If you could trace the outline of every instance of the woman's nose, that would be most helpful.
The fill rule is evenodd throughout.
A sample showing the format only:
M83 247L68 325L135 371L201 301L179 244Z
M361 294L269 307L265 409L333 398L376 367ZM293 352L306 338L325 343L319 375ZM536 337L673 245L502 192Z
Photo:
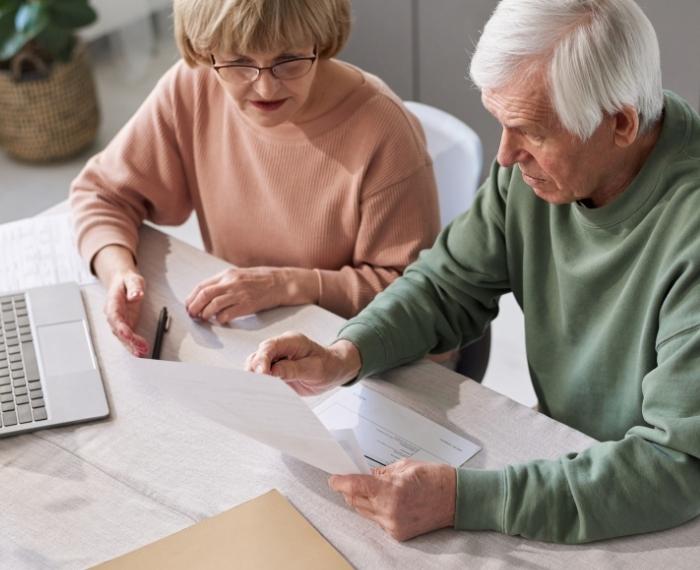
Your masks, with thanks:
M269 99L279 90L280 81L272 75L270 69L261 71L259 76L254 83L254 88L259 95L265 99Z

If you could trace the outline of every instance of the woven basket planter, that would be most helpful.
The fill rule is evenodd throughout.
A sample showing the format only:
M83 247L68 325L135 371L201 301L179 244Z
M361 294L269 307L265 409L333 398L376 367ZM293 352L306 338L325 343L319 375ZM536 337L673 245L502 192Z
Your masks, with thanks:
M79 44L75 49L73 58L67 63L57 62L53 64L47 77L16 80L10 72L0 71L0 146L12 156L26 161L41 162L65 158L80 152L94 141L99 123L99 113L93 76L84 47Z

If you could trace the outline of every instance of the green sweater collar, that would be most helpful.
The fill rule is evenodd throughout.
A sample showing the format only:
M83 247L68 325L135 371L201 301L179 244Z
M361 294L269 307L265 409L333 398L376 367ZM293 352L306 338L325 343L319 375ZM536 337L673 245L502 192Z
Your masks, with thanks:
M659 139L644 165L629 187L611 203L599 208L591 209L576 203L564 207L571 207L576 218L582 225L602 228L606 228L620 224L628 220L638 213L642 218L658 200L649 200L658 190L663 191L658 183L670 156L681 150L686 144L690 131L690 118L684 102L669 90L664 93L664 121Z

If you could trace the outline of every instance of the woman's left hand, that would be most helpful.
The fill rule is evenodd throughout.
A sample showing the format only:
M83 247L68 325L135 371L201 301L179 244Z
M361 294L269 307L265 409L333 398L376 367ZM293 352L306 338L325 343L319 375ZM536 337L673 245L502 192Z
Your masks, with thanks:
M185 305L190 316L204 320L215 318L218 323L224 324L236 318L279 306L317 303L319 295L319 286L317 277L314 270L297 268L254 267L252 268L232 268L225 270L198 284L185 300Z

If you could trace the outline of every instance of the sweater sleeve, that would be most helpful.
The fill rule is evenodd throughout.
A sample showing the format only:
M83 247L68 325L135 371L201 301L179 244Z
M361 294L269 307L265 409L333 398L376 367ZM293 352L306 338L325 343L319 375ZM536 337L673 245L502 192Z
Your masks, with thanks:
M338 336L356 343L361 353L363 365L359 377L364 377L419 359L429 352L442 353L464 345L480 337L488 324L498 313L498 298L509 290L509 284L504 235L505 201L498 189L498 177L509 176L509 172L498 172L495 166L491 175L479 191L471 208L451 223L439 236L434 246L421 254L419 260L407 268L406 272L383 292L360 314L342 328Z
M102 152L91 159L71 185L70 200L80 254L90 263L97 252L107 245L122 245L135 254L138 242L138 228L145 218L157 223L177 225L184 222L192 211L192 203L182 165L175 126L178 85L182 82L182 63L175 65L161 80L136 113Z
M430 164L425 164L405 179L364 197L360 206L361 218L353 256L353 264L344 266L338 270L316 270L320 281L320 296L319 305L346 318L354 316L368 304L377 293L383 290L402 273L408 264L415 260L421 250L431 246L439 229L438 205L433 172Z
M700 383L697 378L700 367L700 327L695 327L666 341L658 350L658 366L643 379L643 416L646 424L632 427L622 440L598 443L581 453L573 453L553 461L536 461L508 467L501 471L458 470L457 501L455 527L461 529L490 529L540 540L568 543L579 543L670 528L700 515Z

